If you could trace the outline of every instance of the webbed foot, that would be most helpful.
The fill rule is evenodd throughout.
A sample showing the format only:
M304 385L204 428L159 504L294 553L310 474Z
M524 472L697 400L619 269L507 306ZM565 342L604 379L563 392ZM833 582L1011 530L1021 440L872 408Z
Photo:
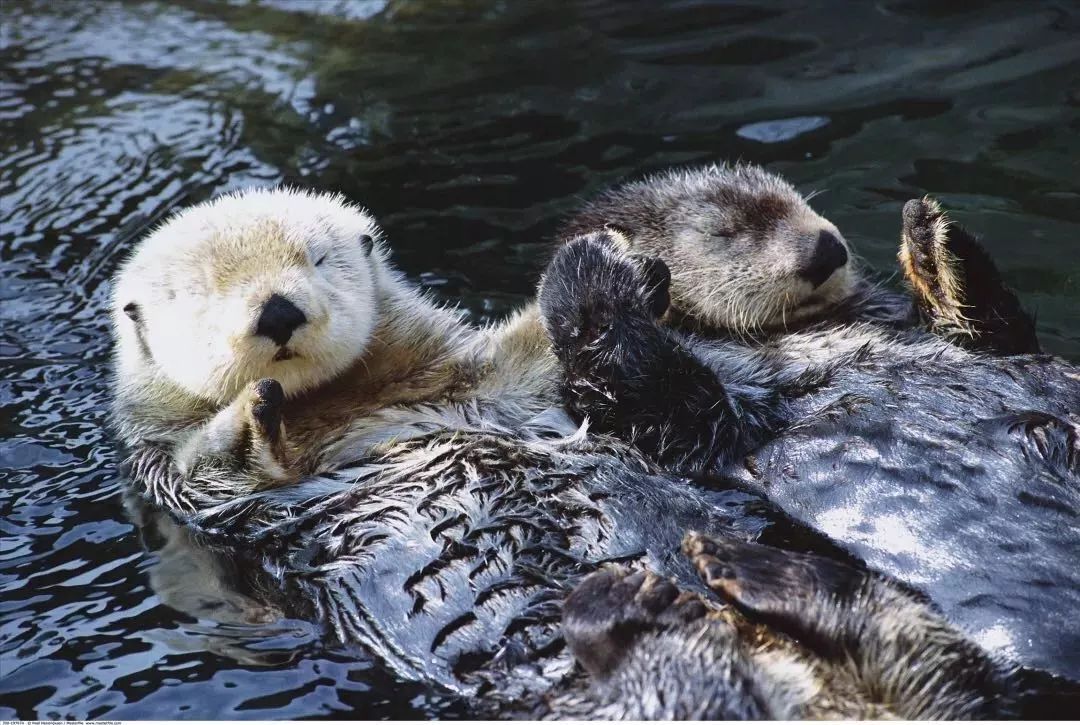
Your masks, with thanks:
M611 673L641 635L659 628L693 621L706 615L706 607L696 595L681 593L672 583L650 572L607 569L590 575L567 598L563 610L563 631L565 639L577 659L593 677L603 677Z
M903 210L903 232L899 257L904 275L914 294L920 313L932 329L962 346L1004 354L1039 352L1033 319L1023 311L1017 298L1004 284L992 259L974 236L961 226L950 221L938 203L929 197L907 201Z
M894 581L818 555L796 553L732 539L716 539L692 532L684 539L683 549L708 587L749 617L793 637L822 657L850 670L870 700L893 708L900 717L911 719L960 719L1011 714L1016 691L1011 673L934 611L921 596Z
M825 557L788 551L735 539L721 539L691 532L683 541L683 551L690 559L708 588L752 619L766 623L792 636L820 640L824 632L818 619L820 602L827 601L830 605L841 606L854 598L867 584L870 577L867 573ZM834 650L830 643L820 642L828 650Z

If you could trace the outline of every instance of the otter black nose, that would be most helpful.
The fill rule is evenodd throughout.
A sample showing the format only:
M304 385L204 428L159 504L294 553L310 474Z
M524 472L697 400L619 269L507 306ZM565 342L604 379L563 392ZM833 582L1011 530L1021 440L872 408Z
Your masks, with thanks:
M822 284L838 269L846 264L848 260L848 253L842 242L833 233L823 230L819 234L818 239L811 258L799 269L798 274L816 287Z
M264 305L256 326L255 335L268 337L279 345L285 345L291 337L294 331L306 322L307 318L302 311L286 298L277 294L273 294Z

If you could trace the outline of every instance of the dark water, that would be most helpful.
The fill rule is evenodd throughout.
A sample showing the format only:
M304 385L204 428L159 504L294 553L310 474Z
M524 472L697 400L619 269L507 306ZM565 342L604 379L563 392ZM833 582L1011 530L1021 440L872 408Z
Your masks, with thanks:
M582 196L626 175L675 163L739 158L765 163L819 196L814 202L878 268L893 268L902 201L929 191L939 196L959 219L983 231L1009 282L1038 314L1040 336L1049 350L1080 360L1080 10L1075 3L996 3L965 11L946 10L937 2L820 3L426 2L273 0L257 7L241 2L5 2L0 83L2 271L2 543L0 559L0 717L146 718L454 715L438 695L394 680L361 655L328 649L308 624L200 620L166 605L150 586L163 540L150 531L142 542L122 505L115 453L103 425L108 379L108 277L132 241L171 210L233 188L286 182L341 192L371 208L389 231L400 263L412 276L489 320L527 297L544 259L545 237Z

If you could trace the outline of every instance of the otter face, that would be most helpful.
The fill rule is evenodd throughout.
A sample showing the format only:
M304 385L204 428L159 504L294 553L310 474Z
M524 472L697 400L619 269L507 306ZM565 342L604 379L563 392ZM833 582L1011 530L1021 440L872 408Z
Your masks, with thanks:
M377 321L377 271L384 262L378 227L369 215L338 197L285 190L260 190L225 196L179 213L143 240L118 275L114 296L114 323L118 329L120 364L152 362L154 369L187 392L219 404L232 400L247 383L264 378L278 379L287 395L294 395L329 380L350 366L366 349Z
M679 312L710 326L742 332L781 327L817 314L850 295L855 282L847 243L833 224L813 211L805 200L788 182L755 166L713 167L672 171L613 190L587 206L570 227L574 233L589 225L612 225L622 230L630 240L630 251L662 258L670 266L672 303Z

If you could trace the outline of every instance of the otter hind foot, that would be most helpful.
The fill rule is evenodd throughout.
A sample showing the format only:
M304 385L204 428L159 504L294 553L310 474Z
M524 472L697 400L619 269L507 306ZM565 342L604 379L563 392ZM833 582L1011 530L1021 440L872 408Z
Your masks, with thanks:
M713 538L692 532L683 540L683 552L688 557L709 589L753 619L764 621L793 636L804 638L814 634L806 626L812 619L807 615L817 597L825 597L845 601L855 596L868 577L865 573L846 565L821 556L800 554L740 540Z
M563 608L563 634L572 652L591 676L592 686L555 706L561 717L574 714L573 705L580 711L582 702L592 702L583 711L602 719L787 719L797 713L796 707L743 648L732 625L718 616L710 616L711 609L697 594L679 590L673 583L650 572L630 572L625 569L606 569L588 576L569 596Z
M683 549L709 588L753 620L760 621L798 640L825 660L850 672L868 702L886 706L904 719L961 719L1012 714L1017 699L1013 674L934 611L921 596L893 581L819 555L796 553L732 539L715 539L691 532L684 540Z
M664 626L693 621L702 617L706 611L704 604L695 596L680 592L671 582L646 571L630 573L625 570L606 569L588 577L570 594L564 605L563 634L574 656L593 677L605 677L613 671L641 634Z
M903 209L903 224L902 241L899 256L903 271L916 296L921 310L933 323L940 326L949 325L958 334L973 335L964 312L962 278L958 277L958 261L949 248L949 221L938 203L929 197L907 201Z
M1006 287L992 259L975 237L960 225L950 221L938 203L929 197L907 201L903 210L903 231L899 257L903 273L914 294L919 311L932 329L961 346L1003 354L1040 352L1033 320L1022 308L1015 294Z

